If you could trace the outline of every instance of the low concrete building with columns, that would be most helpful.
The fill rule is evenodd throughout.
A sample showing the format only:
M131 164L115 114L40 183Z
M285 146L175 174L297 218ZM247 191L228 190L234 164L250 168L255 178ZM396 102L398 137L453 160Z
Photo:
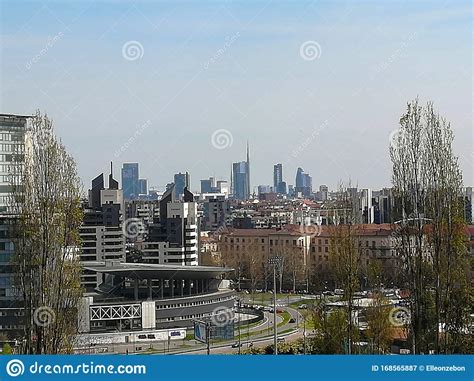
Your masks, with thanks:
M234 305L235 292L229 288L228 281L222 279L222 275L233 270L227 268L204 266L190 266L113 262L91 262L83 264L85 269L101 274L104 281L96 290L95 294L85 294L79 306L79 329L80 333L136 331L152 329L191 327L194 319L199 319L212 316L214 312L225 308L232 309Z

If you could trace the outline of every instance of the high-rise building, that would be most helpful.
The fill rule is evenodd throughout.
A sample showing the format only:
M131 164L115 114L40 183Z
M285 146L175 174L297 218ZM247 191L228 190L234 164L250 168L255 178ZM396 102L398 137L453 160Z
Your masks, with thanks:
M303 169L298 167L295 182L295 188L296 196L308 197L311 196L312 190L312 179L310 175L305 173Z
M184 194L184 190L185 188L189 188L190 184L190 178L188 172L184 173L179 173L174 175L174 181L175 197L178 199L182 199L182 198Z
M11 176L17 173L16 168L21 165L22 157L24 153L27 127L28 120L30 116L7 114L0 114L0 137L1 141L0 148L0 331L11 337L13 337L20 333L22 329L21 322L17 319L20 314L20 301L14 291L13 282L13 275L11 272L11 260L14 254L14 246L11 236L10 223L13 217L13 212L8 205L11 192Z
M89 191L89 196L88 205L84 206L83 223L80 229L80 235L83 245L80 257L82 262L109 261L116 261L125 262L125 239L122 226L123 225L124 207L123 192L118 186L118 182L114 180L111 173L109 176L109 188L105 190L103 173L92 180L92 187ZM88 270L84 270L81 280L82 284L86 290L91 291L105 281L99 278L103 275Z
M173 186L165 192L159 204L160 211L158 219L148 226L148 236L145 242L143 242L143 260L148 263L165 264L185 266L194 266L198 265L198 245L199 225L197 208L197 204L194 200L194 196L185 186L182 200L178 200Z
M366 224L370 224L374 223L375 211L373 203L372 193L372 189L361 189L360 191L359 200L360 204L359 205L362 216L362 223Z
M274 188L273 188L276 193L284 193L282 192L281 191L281 183L283 182L282 165L281 163L274 165L274 171L273 175L274 181Z
M228 200L223 196L216 195L216 197L208 200L204 202L203 207L204 216L203 221L203 229L211 231L215 231L218 229L227 225L227 219L230 218L230 204Z
M215 185L215 181L213 177L208 178L210 179L205 179L200 181L201 183L201 193L214 193L217 191Z
M233 163L232 168L232 191L234 199L243 200L248 200L250 197L250 173L249 150L249 146L247 142L247 160L241 162Z
M130 200L137 199L139 195L140 191L139 184L139 163L124 163L122 169L121 176L122 174L122 182L123 196L125 200Z
M139 184L139 195L142 195L147 196L148 194L148 183L147 179L139 179L138 186Z

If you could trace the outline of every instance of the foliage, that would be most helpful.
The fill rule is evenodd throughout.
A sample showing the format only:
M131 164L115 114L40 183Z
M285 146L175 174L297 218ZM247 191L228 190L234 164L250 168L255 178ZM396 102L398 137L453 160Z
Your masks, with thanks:
M14 237L15 251L13 266L15 273L15 283L25 308L25 353L49 353L68 352L77 329L77 303L82 294L80 283L81 269L78 256L80 241L78 229L82 221L82 210L80 204L80 181L77 174L75 162L54 134L52 121L38 111L31 121L28 132L24 151L17 154L21 161L17 173L12 174L12 194L10 206L16 217L12 233Z

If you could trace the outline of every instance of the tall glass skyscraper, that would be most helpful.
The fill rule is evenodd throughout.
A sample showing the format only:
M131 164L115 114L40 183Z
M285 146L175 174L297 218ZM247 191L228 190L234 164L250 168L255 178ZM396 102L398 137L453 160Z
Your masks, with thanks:
M249 146L247 142L247 161L237 162L232 164L232 172L231 176L232 180L232 184L233 198L241 200L248 200L250 197L250 173L249 150Z
M190 184L190 180L188 172L184 173L179 173L174 175L175 193L175 197L179 199L183 198L184 192L184 188L187 187L189 188Z
M310 196L312 192L312 179L310 175L305 173L303 169L298 167L295 182L295 192L300 193L304 196Z
M138 198L140 192L139 179L139 163L124 163L121 172L122 182L123 196L125 200L133 200Z

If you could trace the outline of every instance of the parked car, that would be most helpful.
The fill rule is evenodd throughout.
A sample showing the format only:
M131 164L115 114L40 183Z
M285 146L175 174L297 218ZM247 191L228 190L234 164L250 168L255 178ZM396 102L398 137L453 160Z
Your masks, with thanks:
M232 348L238 348L239 346L242 347L242 343L238 344L240 343L236 342L233 344L232 343Z

